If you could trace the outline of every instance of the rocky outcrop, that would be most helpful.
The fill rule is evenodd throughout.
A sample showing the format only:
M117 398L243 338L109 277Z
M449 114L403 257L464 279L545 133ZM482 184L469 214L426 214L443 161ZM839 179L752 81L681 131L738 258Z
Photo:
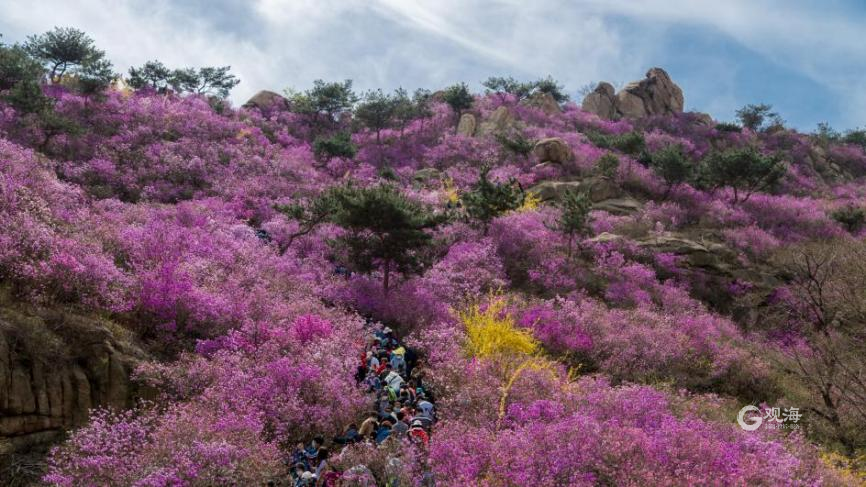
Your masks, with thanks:
M519 125L514 115L508 107L503 105L499 107L491 113L487 119L483 120L479 126L477 133L480 135L487 135L499 133L507 133L515 129Z
M553 115L561 112L562 110L559 104L550 93L538 92L526 100L526 104L541 109L546 115Z
M609 83L601 82L594 91L586 96L582 103L582 108L605 119L632 118L640 118L653 115L664 115L683 112L684 103L683 93L680 87L674 83L666 71L660 68L651 68L644 79L629 83L617 94Z
M99 406L122 408L130 406L137 390L128 378L135 364L145 356L142 351L119 340L112 331L112 324L101 320L63 312L39 310L24 312L7 308L0 308L0 453L14 453L45 445L58 439L65 430L82 424L87 420L89 409Z
M557 137L538 140L533 148L533 155L541 162L549 162L561 164L572 160L574 156L572 150L565 141Z
M477 128L477 123L475 115L469 113L465 113L460 117L459 122L457 128L457 134L469 137L474 136Z
M596 89L585 97L582 103L582 110L593 113L604 119L613 119L617 117L615 88L607 82L602 82L597 85Z
M532 187L529 191L535 194L543 201L561 201L567 192L572 191L586 191L591 201L595 203L622 197L623 193L622 189L614 182L607 178L601 177L592 177L577 181L544 181Z
M691 291L695 297L710 304L715 310L742 316L750 315L755 310L751 306L741 307L733 297L730 290L733 283L748 283L754 294L767 297L779 286L780 282L773 269L758 265L744 266L736 251L724 243L718 235L706 234L698 235L675 232L659 232L632 239L634 244L649 251L653 254L666 253L679 257L678 268L685 273L682 277L692 282ZM622 240L626 238L620 235L604 232L591 239L592 242L604 243Z
M245 108L257 108L261 110L276 109L287 109L289 103L286 98L274 92L266 90L262 90L257 93L246 102L243 106Z
M603 200L593 203L592 210L604 211L614 215L629 215L638 212L643 208L643 204L639 201L629 196L624 196L619 198L612 198Z

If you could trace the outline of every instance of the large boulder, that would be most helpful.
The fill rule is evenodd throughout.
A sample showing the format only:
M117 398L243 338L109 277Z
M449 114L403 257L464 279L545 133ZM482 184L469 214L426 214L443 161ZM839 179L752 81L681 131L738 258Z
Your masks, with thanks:
M548 93L537 93L526 100L526 104L540 109L548 115L553 115L561 112L561 108L558 102L554 99L552 95Z
M288 108L289 103L287 99L278 93L266 90L262 90L257 93L246 102L243 106L245 108L257 108L261 110L276 109L284 109Z
M664 115L683 112L684 103L683 93L680 87L674 83L666 71L660 68L651 68L644 79L632 82L625 86L620 92L613 94L613 87L607 83L600 83L596 89L585 97L582 104L583 109L606 119L629 118L640 118L653 115Z
M509 132L518 127L518 123L514 115L508 107L503 105L499 107L490 114L488 118L482 121L479 126L477 132L480 135L486 135Z
M551 162L561 164L572 160L574 156L572 150L562 138L555 137L538 140L533 148L533 154L541 162Z
M592 93L589 93L584 99L582 103L582 110L593 113L604 119L611 119L615 118L617 114L616 107L615 89L612 85L606 82L601 82Z
M626 90L624 90L617 93L615 101L617 114L617 118L629 118L634 119L646 117L649 114L643 99L638 95Z
M457 133L464 136L471 137L475 135L477 124L476 118L473 114L469 113L464 113L460 118L457 129Z

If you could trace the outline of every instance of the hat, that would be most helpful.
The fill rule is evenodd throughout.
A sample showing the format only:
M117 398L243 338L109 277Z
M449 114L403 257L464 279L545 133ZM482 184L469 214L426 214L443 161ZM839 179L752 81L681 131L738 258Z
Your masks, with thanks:
M313 473L309 471L305 471L301 476L302 479L306 480L315 479L316 477L317 476Z

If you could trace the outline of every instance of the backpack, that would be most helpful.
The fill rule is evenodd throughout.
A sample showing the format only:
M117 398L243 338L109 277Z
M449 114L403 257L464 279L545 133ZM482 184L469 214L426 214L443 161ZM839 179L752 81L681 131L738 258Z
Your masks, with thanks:
M389 386L388 386L384 389L387 391L388 395L389 401L393 402L397 400L398 396L393 387Z

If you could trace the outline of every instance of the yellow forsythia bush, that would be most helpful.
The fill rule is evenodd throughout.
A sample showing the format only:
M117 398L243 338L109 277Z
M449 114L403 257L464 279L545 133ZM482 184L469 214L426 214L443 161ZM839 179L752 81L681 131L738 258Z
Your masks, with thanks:
M506 304L503 298L494 298L487 307L482 310L481 306L476 304L457 314L466 328L467 340L465 346L467 352L470 356L479 358L510 357L535 354L538 349L538 343L528 330L518 329L512 316L503 312Z

